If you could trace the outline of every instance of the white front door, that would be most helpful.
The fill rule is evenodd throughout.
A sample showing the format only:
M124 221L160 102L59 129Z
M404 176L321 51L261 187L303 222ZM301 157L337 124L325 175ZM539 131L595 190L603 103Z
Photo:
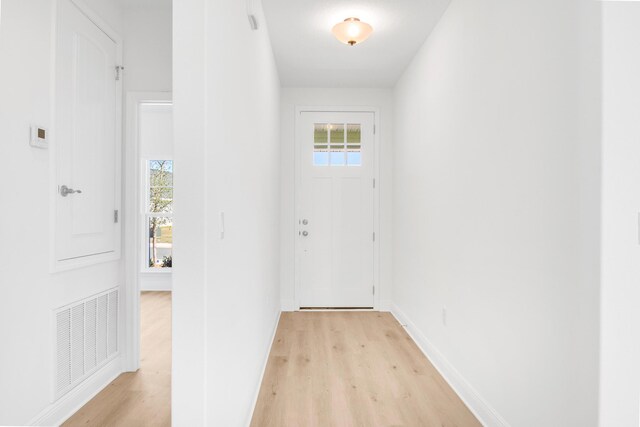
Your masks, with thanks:
M119 204L117 200L118 150L116 128L116 43L102 31L69 0L60 0L58 5L57 47L56 52L56 103L55 148L57 193L55 199L55 259L57 263L91 257L98 257L116 253L119 245L119 223L114 212Z
M296 143L299 156L299 176L297 194L297 254L299 269L299 294L298 303L301 308L374 308L374 117L374 113L334 112L301 112L297 121Z

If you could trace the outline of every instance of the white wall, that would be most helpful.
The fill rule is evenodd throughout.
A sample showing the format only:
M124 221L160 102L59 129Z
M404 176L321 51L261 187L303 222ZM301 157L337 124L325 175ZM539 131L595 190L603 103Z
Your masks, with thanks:
M640 248L639 244L640 180L640 36L640 2L606 2L604 6L603 33L604 95L603 106L603 194L601 326L601 401L600 426L639 426L640 354L640 312L637 305L640 300Z
M261 25L258 31L250 31L244 2L225 0L214 2L199 0L186 0L174 3L174 156L176 164L190 165L175 176L175 223L174 314L173 425L241 426L248 422L280 308L278 272L279 258L279 82L261 9L256 12ZM220 239L220 214L223 210L225 214L225 240Z
M203 232L212 215L207 216L205 192L206 168L205 158L206 140L206 86L207 71L205 67L207 18L205 14L207 0L183 0L175 4L173 18L173 38L174 64L173 72L174 118L174 160L178 164L189 164L179 175L174 176L174 221L181 221L181 228L174 233L174 259L176 266L173 270L172 315L172 425L204 425L206 421L205 393L207 360L205 341L207 302L205 298L207 286L206 281L210 258L205 247L206 237Z
M150 160L157 159L172 159L173 155L173 108L171 104L162 104L148 103L140 106L139 117L139 153L142 158Z
M489 426L505 422L514 426L596 426L598 416L599 170L599 114L600 16L598 2L545 0L518 2L499 0L454 0L396 87L394 190L394 311L409 322L409 331L414 334ZM446 307L446 327L442 320L442 309Z
M170 92L172 88L172 0L125 0L124 5L124 77L125 91L143 91L150 92L155 91Z
M35 124L52 129L52 59L54 8L54 0L3 0L0 27L0 142L5 160L0 169L0 178L12 188L4 193L0 205L0 233L3 243L0 247L0 287L2 294L0 301L0 412L0 425L25 425L50 408L50 391L53 378L52 362L52 310L59 307L120 284L120 262L105 263L72 271L49 274L49 196L53 184L49 180L50 157L53 150L38 150L28 145L29 125ZM122 12L118 3L106 0L87 1L115 30L121 30ZM55 143L55 133L51 133L51 144Z
M381 309L388 310L391 296L392 266L392 219L391 215L393 147L392 141L393 131L393 92L389 89L302 88L283 88L281 92L280 115L280 153L281 165L280 169L281 201L280 239L281 243L280 258L280 274L282 309L286 311L294 310L295 270L295 246L296 228L294 187L295 181L295 110L296 106L347 107L376 107L380 109L380 187L380 275Z

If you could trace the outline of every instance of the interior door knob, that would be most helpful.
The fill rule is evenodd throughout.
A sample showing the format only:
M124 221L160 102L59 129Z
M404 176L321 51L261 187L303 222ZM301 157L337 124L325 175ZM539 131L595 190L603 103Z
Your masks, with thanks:
M307 232L306 230L302 232L302 235L306 237L307 235L308 237L309 232L308 234L308 230Z
M62 185L60 188L60 193L62 197L67 197L67 195L77 193L82 193L82 191L80 190L75 190L66 186L67 185Z

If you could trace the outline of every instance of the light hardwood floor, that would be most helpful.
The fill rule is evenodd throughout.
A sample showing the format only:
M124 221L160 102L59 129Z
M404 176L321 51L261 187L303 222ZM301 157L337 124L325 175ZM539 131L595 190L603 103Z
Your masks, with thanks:
M457 427L481 425L430 363L400 325L390 313L366 312L297 312L282 314L251 423L253 427L285 427L412 426Z
M71 417L63 426L67 427L80 426L116 426L121 427L170 426L171 422L171 296L171 292L143 292L141 296L141 357L140 370L135 373L125 373L121 375Z

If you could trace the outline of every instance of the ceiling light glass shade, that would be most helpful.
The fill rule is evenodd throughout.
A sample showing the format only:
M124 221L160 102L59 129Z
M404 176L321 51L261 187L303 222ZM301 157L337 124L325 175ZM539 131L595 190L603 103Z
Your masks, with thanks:
M332 31L336 38L343 43L348 44L352 46L365 40L370 36L373 31L372 26L366 23L361 21L357 18L347 18L342 22L337 24L333 27Z

